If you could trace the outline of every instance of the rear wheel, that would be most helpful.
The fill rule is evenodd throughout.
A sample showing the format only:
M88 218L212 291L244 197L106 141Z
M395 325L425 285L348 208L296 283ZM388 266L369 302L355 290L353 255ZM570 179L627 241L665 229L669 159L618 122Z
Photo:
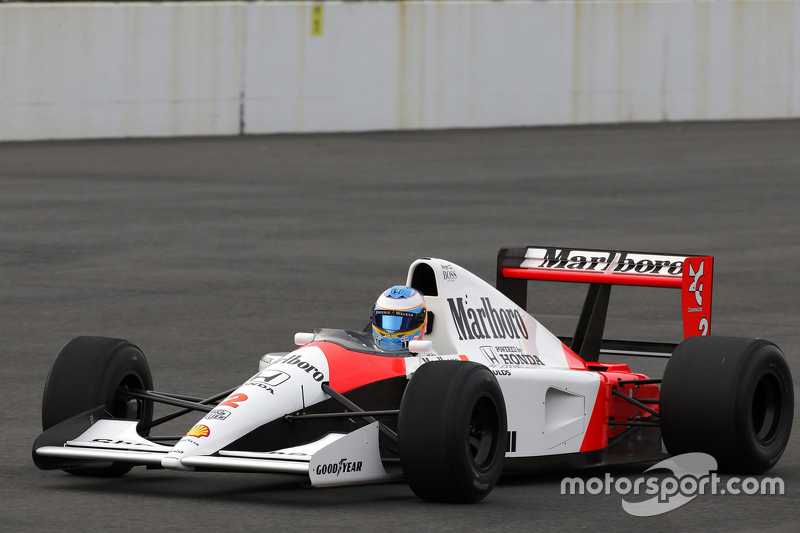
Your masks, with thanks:
M794 403L792 378L785 357L777 346L767 340L746 338L709 336L685 339L676 349L665 370L661 390L660 417L664 443L670 454L704 452L716 457L720 471L733 473L758 474L765 472L777 463L786 447L791 431Z
M115 418L136 419L147 422L152 421L153 411L152 403L124 398L118 393L125 389L140 389L153 390L152 378L148 363L144 355L137 347L125 340L102 337L78 337L67 343L58 353L50 370L45 386L42 407L42 424L44 430L85 411L103 405L108 413ZM129 463L103 462L64 470L75 475L110 477L124 475L133 467Z
M401 463L406 480L416 495L427 501L463 503L478 501L490 493L501 473L507 439L506 411L502 393L495 377L485 366L473 362L443 361L426 363L419 368L411 379L402 399L398 423L398 441Z

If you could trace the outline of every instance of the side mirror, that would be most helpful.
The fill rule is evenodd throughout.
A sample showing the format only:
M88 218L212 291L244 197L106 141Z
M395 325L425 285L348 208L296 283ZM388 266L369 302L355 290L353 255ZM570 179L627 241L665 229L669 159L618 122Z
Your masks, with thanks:
M314 340L314 334L312 333L299 332L295 334L294 341L297 346L303 346L310 343Z
M409 352L416 353L428 353L433 351L432 342L427 340L414 340L409 342L408 347Z

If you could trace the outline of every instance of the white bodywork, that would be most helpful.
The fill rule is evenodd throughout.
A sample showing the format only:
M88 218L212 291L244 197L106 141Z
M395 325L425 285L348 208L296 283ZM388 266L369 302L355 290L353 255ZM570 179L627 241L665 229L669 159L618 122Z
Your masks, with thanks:
M510 437L507 457L526 457L579 452L598 393L600 378L596 372L570 370L564 344L529 315L492 286L457 265L438 259L421 259L411 265L406 284L411 285L417 268L428 284L435 283L437 294L425 295L428 310L435 316L432 331L423 338L433 350L402 358L409 379L421 364L438 359L457 359L475 361L487 365L496 376L504 394ZM101 420L77 438L59 446L37 448L36 454L90 460L127 461L189 471L201 468L307 474L315 486L387 480L399 476L387 473L382 464L378 444L378 423L372 423L347 435L331 434L304 446L260 452L222 450L227 446L266 423L330 398L320 385L331 380L327 356L318 345L304 345L282 357L263 358L261 369L194 425L174 447L163 446L137 435L134 421ZM311 341L309 334L296 336L299 343Z
M598 373L570 370L564 347L560 340L512 301L483 280L455 264L439 259L423 259L414 262L410 267L406 284L411 284L416 269L422 264L433 269L438 296L425 295L427 310L435 315L433 331L423 339L431 341L437 354L465 355L470 360L485 364L493 371L503 391L507 410L508 429L515 432L515 446L507 450L507 457L524 457L579 452L600 385ZM409 376L419 363L430 360L432 354L427 354L418 361L406 360Z

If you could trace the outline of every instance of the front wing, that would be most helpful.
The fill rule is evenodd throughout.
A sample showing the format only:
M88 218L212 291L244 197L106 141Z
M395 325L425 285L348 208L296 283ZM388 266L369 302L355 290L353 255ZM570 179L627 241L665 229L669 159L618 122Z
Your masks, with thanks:
M183 469L207 471L228 471L306 475L314 487L386 481L403 478L398 469L388 465L389 473L380 456L378 423L374 422L347 434L331 433L311 443L269 452L256 452L221 450L215 454L187 457L181 461ZM173 449L140 436L136 431L137 420L100 419L76 438L67 441L62 445L43 445L34 447L34 458L48 458L78 462L82 466L89 466L93 463L124 462L153 467L165 467L166 454ZM56 462L52 468L62 468L63 464Z

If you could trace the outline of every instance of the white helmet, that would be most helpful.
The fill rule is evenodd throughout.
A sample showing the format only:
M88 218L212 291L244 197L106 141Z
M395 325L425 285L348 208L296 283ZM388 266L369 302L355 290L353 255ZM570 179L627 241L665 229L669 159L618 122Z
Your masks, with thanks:
M372 320L372 326L375 343L384 350L401 350L408 349L408 341L421 339L427 323L427 314L424 300L421 293L411 287L403 286L394 286L384 292L378 299L373 309Z

